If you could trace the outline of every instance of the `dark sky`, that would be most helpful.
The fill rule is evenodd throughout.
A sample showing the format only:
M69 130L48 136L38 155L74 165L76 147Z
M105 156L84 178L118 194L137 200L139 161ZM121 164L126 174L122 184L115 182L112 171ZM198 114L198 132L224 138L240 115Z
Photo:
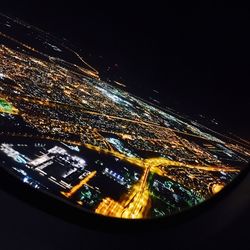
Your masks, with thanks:
M160 100L162 104L178 109L188 114L204 114L221 122L229 130L246 138L250 139L249 126L250 128L249 109L250 105L248 96L249 74L249 10L245 8L226 8L222 6L214 7L208 6L175 8L167 7L162 4L132 3L118 1L112 4L107 2L99 3L87 1L64 1L52 4L45 1L14 1L10 0L1 6L1 11L11 14L54 34L59 37L65 37L81 48L91 63L105 73L108 66L112 69L111 73L116 79L133 87L136 94L148 96L154 88L161 93L153 96Z
M136 5L125 1L112 4L105 1L101 4L91 1L58 1L18 1L9 0L0 2L0 11L15 16L58 36L67 38L80 47L87 56L94 55L88 59L103 72L111 65L113 74L120 80L133 87L138 95L148 95L147 89L157 89L160 93L158 97L162 103L173 107L177 107L188 113L202 113L220 120L231 130L250 139L249 100L248 96L249 74L249 11L245 9L204 6L192 8L170 8L156 3ZM0 222L0 250L17 249L55 250L74 249L215 249L247 249L250 218L250 196L249 175L227 196L200 214L172 227L148 231L147 229L125 233L94 230L84 225L77 225L68 220L73 214L60 212L60 207L54 205L42 197L39 201L27 191L27 196L23 197L21 185L19 190L18 185L0 172Z

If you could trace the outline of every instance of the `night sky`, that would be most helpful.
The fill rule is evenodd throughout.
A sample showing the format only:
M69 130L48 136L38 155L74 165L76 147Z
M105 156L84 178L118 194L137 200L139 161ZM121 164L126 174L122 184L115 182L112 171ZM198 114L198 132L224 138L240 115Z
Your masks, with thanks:
M209 6L176 8L166 7L155 2L150 4L139 4L118 1L114 5L103 0L103 4L84 1L80 4L75 1L58 2L53 4L43 1L9 1L1 2L0 12L18 17L59 37L65 37L80 48L90 63L96 67L104 77L111 77L130 86L137 95L146 96L154 89L160 91L158 95L154 94L161 103L189 114L204 114L221 122L231 131L250 140L249 97L249 10L245 8L227 8L219 6L213 8ZM50 212L51 207L46 200L38 202L26 202L34 197L27 192L27 197L23 200L21 192L16 192L15 183L0 173L0 195L1 199L0 218L1 224L0 249L47 249L51 250L74 249L98 249L109 246L110 249L160 249L163 243L165 249L240 249L248 242L248 229L244 230L250 222L249 173L241 185L239 185L222 200L199 215L173 227L149 232L144 231L129 233L109 232L90 229L82 225L76 225L67 220L67 216L56 216L56 211ZM108 67L112 68L110 72L106 71ZM43 210L38 209L42 204Z
M9 1L14 3L1 6L1 11L11 15L16 16L57 36L66 38L81 49L85 58L103 74L126 84L131 87L137 95L145 96L152 95L152 89L158 90L160 94L153 94L163 104L188 114L204 114L209 118L214 118L222 123L226 129L246 138L250 139L248 110L250 105L248 96L249 74L249 39L248 35L249 21L249 10L242 8L229 8L204 6L191 8L168 8L162 5L118 3L91 3L84 1L80 4L76 1L51 5L43 1L39 1L26 3L22 1ZM110 72L106 71L110 66Z

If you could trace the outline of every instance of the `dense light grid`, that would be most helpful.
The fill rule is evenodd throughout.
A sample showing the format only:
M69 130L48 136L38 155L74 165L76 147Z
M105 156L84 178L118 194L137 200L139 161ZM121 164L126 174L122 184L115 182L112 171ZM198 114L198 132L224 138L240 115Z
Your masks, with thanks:
M220 191L238 175L248 164L250 153L248 141L228 137L181 115L170 109L163 109L126 91L124 83L111 84L101 80L97 71L91 66L73 49L44 32L20 21L0 15L0 35L1 39L0 50L0 165L17 176L25 183L69 201L85 210L106 216L135 219L168 216L197 205L210 198ZM75 62L66 59L74 57Z

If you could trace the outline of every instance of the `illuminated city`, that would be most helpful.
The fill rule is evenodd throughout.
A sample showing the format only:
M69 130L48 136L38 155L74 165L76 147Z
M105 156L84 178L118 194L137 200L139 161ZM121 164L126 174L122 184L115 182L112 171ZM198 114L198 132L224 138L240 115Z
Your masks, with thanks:
M126 86L122 83L109 83L101 79L97 70L88 64L79 53L47 33L23 22L0 14L0 136L0 160L1 166L31 186L68 201L85 211L113 217L130 219L151 218L169 216L195 206L209 199L220 191L248 166L250 155L250 143L242 138L237 140L198 123L167 108L161 108L126 91Z

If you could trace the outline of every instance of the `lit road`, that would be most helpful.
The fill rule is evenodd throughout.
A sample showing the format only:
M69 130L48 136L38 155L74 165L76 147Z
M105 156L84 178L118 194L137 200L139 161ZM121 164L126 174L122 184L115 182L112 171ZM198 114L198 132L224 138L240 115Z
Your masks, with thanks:
M96 171L91 172L89 175L88 175L76 185L74 187L73 186L71 190L67 192L63 192L62 190L61 194L62 194L66 197L68 198L72 196L75 193L84 185L88 183L88 181L94 177L96 173Z
M55 39L49 34L23 22L0 14L0 35L3 39L0 49L0 137L0 160L5 168L11 171L24 182L36 188L46 190L83 208L102 215L130 219L135 219L164 216L196 205L208 199L219 192L239 174L248 164L250 155L249 142L236 136L223 135L201 124L197 120L151 103L151 97L144 100L125 90L126 85L116 81L107 81L100 79L98 71L86 62L84 58L68 42Z

